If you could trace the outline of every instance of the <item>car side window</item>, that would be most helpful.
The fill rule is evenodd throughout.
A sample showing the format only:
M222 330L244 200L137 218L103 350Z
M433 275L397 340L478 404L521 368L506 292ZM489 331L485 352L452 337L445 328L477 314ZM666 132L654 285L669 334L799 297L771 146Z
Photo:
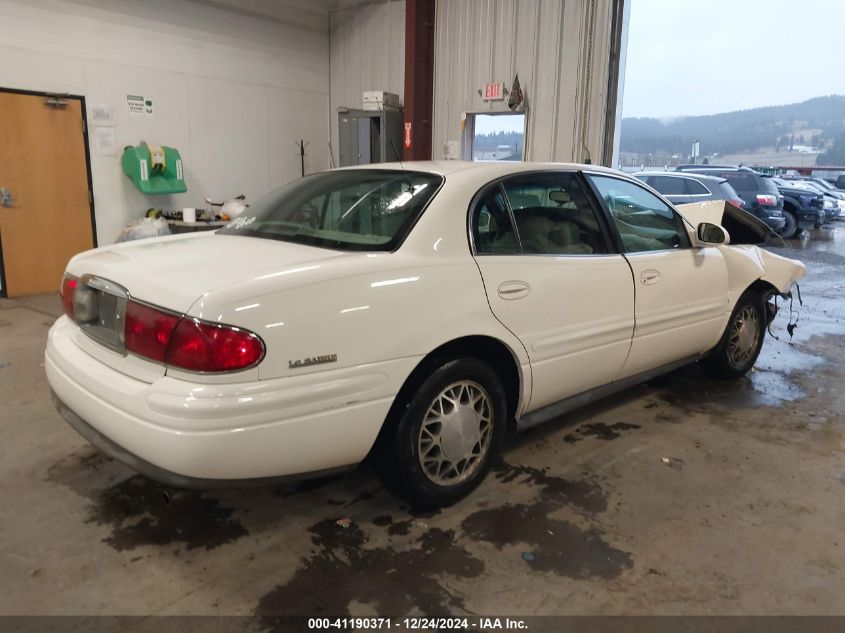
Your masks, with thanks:
M695 180L691 179L685 179L689 195L708 195L710 192L706 187L699 182Z
M590 175L589 177L607 206L616 227L620 235L625 252L631 253L684 248L691 246L685 223L679 214L656 196L643 188L631 182L610 176Z
M579 255L604 254L609 252L608 244L591 202L574 173L548 172L521 175L510 178L503 183L509 204L512 210L523 254Z
M515 254L519 252L510 216L505 203L501 188L498 184L487 189L476 202L471 219L471 225L476 254Z
M687 191L685 185L686 178L674 176L654 176L649 179L649 184L655 189L664 195L686 195Z

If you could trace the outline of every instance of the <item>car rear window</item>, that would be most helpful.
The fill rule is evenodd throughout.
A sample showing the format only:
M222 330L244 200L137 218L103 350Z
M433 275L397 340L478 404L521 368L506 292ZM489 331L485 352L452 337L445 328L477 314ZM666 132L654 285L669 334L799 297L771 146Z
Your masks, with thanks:
M392 251L401 243L443 181L442 176L430 173L380 169L353 169L325 172L304 177L291 182L261 199L223 229L220 233L266 238L340 250L360 250Z
M723 172L718 175L726 179L736 191L749 192L756 192L759 188L755 174L747 172Z
M778 194L779 192L777 187L773 180L773 178L768 176L759 177L759 187L761 192L772 194Z

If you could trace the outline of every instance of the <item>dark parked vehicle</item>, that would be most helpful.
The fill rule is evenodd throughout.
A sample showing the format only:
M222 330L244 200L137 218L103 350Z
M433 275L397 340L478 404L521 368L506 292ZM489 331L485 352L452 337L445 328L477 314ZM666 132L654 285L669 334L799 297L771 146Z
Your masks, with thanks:
M820 192L783 180L778 179L774 181L783 199L783 207L784 215L787 219L787 225L782 232L783 237L788 238L793 237L799 229L818 228L822 226L826 219L824 207L824 196Z
M811 181L794 179L790 180L778 177L777 176L774 180L779 189L788 188L799 188L807 190L808 193L822 195L824 216L824 221L827 222L834 220L839 216L839 199L818 185Z
M689 173L663 172L641 172L633 175L638 179L644 182L653 188L674 204L682 204L712 200L726 200L741 208L743 207L743 201L725 178Z
M845 190L845 175L840 175L836 180L835 185L834 185L837 189L844 190Z
M783 212L783 201L778 189L770 177L759 173L749 168L725 165L683 165L676 167L676 172L693 173L720 177L726 179L743 201L744 209L760 219L774 230L781 233L786 237L785 229L789 228L787 224L789 220ZM794 235L798 228L793 228L789 236Z
M785 180L792 180L811 183L821 190L825 194L841 200L845 200L845 190L839 190L832 184L822 178L812 176L792 175L784 175L779 177Z

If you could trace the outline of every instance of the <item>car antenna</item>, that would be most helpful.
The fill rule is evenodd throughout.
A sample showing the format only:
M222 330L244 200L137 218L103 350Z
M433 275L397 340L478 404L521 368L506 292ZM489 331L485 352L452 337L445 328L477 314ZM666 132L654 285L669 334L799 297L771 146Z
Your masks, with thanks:
M413 188L412 182L405 172L404 164L399 156L399 153L393 139L390 139L390 143L393 150L396 158L399 163L403 173L405 176L409 187L408 191L411 192Z

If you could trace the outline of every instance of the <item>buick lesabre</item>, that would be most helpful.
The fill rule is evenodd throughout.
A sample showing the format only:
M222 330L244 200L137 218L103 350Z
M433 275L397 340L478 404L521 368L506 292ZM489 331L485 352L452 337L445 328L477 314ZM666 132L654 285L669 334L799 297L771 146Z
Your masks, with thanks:
M480 484L507 433L553 418L589 401L694 361L715 378L730 379L746 374L758 358L776 295L787 296L806 268L760 247L771 232L753 217L720 201L675 207L642 183L621 173L590 165L423 162L334 170L303 177L271 193L222 230L117 244L82 253L70 260L60 291L66 312L50 330L44 363L56 406L70 425L101 450L154 478L173 485L207 487L259 479L320 474L354 466L369 456L381 476L416 505L451 504Z

